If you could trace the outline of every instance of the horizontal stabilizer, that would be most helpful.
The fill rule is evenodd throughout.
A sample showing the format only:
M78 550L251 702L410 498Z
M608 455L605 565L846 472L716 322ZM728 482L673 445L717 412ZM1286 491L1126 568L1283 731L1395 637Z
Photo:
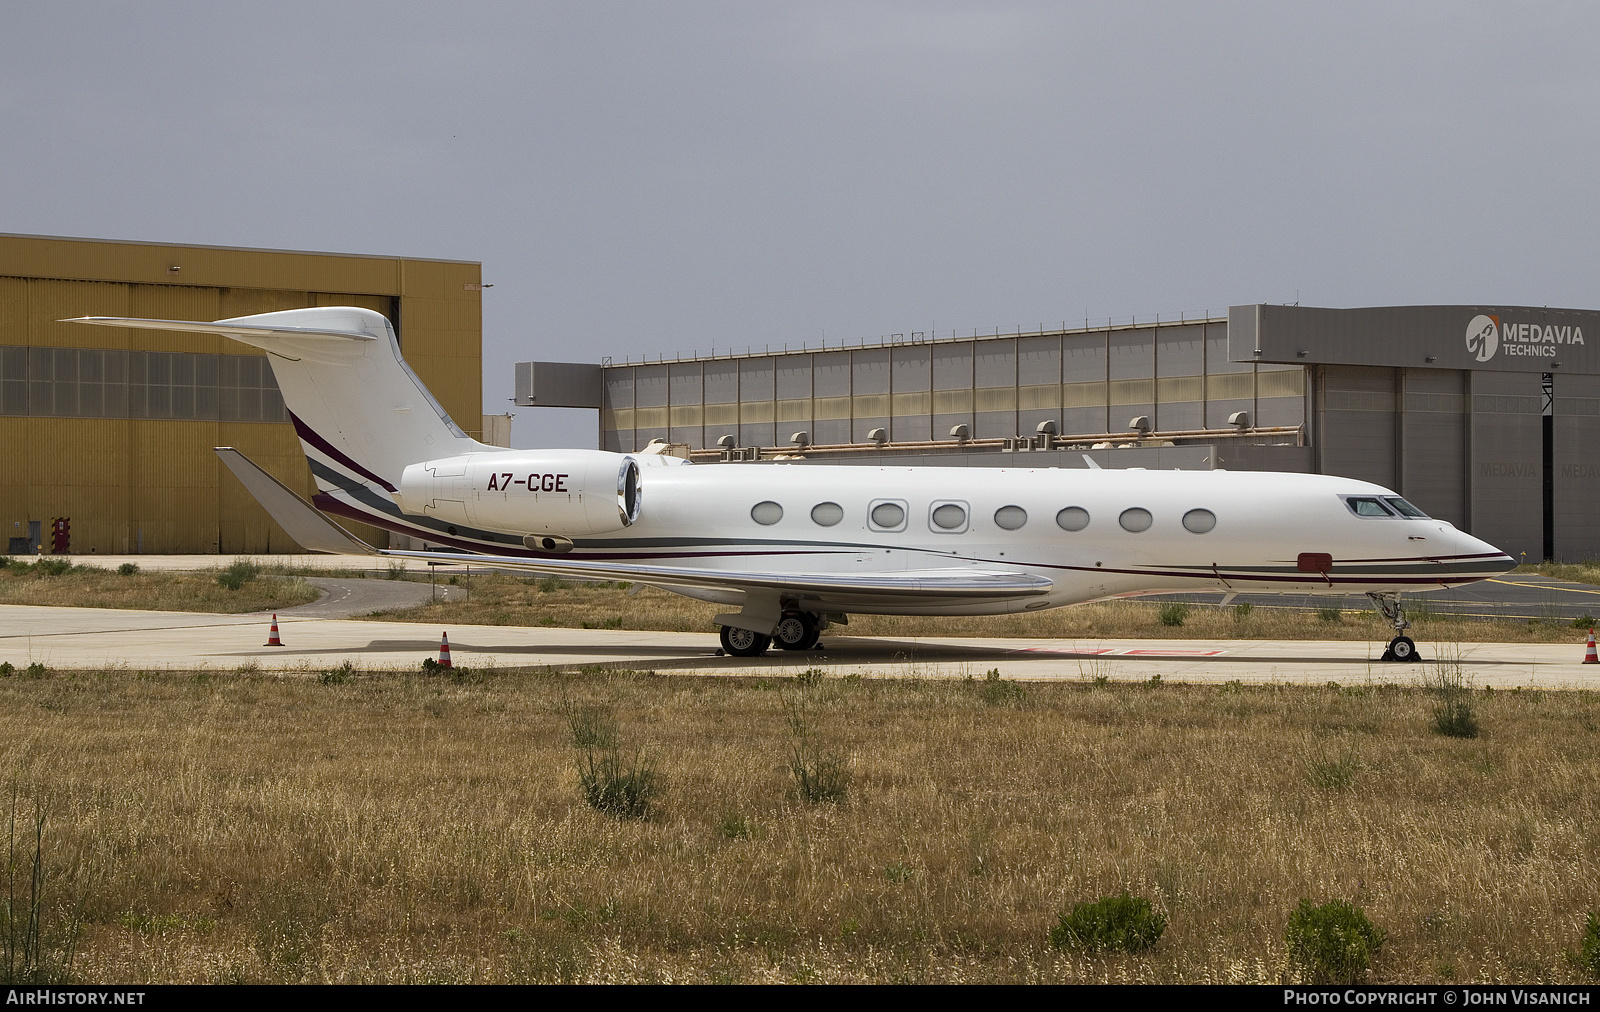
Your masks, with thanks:
M887 595L901 600L996 599L1031 597L1047 594L1054 586L1050 579L1025 573L958 568L858 574L753 572L656 565L639 565L600 559L536 558L461 553L385 551L386 556L414 558L431 562L469 564L605 580L635 581L663 587L722 588L795 594L827 594L830 598Z
M105 326L220 335L243 340L264 337L321 337L363 341L377 340L377 335L354 329L348 330L236 323L232 321L207 322L107 317L85 317L59 321Z
M318 511L297 494L232 447L216 447L215 452L270 515L295 541L308 551L345 555L377 555L377 550L359 540Z

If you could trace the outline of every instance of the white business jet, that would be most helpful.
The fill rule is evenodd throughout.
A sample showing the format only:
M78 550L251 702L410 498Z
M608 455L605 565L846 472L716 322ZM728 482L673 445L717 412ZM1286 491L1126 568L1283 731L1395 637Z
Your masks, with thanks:
M697 465L655 452L507 449L478 443L455 424L405 363L390 321L369 309L328 307L285 311L212 322L89 317L79 323L221 335L265 350L320 491L311 505L230 447L215 451L283 528L308 551L476 563L560 575L634 581L728 607L716 617L727 653L752 657L769 648L809 649L824 629L852 614L975 615L1027 612L1111 598L1179 592L1369 595L1395 626L1386 659L1416 659L1398 594L1461 585L1509 572L1516 563L1498 549L1425 514L1385 487L1340 477L1266 472L792 465ZM449 548L430 552L380 551L356 539L327 515L352 519Z

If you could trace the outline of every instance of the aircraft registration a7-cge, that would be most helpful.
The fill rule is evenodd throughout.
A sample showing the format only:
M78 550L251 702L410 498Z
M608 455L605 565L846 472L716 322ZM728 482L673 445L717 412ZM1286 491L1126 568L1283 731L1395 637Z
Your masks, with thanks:
M393 328L382 314L358 308L324 307L205 322L90 317L76 323L216 334L265 350L320 491L309 504L233 449L215 451L284 529L308 551L463 562L569 576L634 581L728 607L716 617L724 649L737 657L814 646L821 632L850 614L981 615L1032 611L1116 597L1179 592L1370 595L1395 626L1386 659L1414 659L1399 593L1462 585L1510 571L1516 564L1498 549L1425 514L1380 485L1331 476L1259 472L789 465L695 465L661 453L506 449L477 442L457 427L404 361ZM380 551L351 536L328 516L355 520L445 547L443 552Z

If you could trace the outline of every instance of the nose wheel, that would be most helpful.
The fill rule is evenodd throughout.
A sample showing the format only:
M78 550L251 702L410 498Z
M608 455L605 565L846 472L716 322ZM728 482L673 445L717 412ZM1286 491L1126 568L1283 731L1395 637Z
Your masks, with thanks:
M1380 660L1387 662L1415 662L1420 660L1415 643L1405 632L1411 626L1405 615L1398 593L1369 592L1369 596L1381 612L1392 623L1395 633Z

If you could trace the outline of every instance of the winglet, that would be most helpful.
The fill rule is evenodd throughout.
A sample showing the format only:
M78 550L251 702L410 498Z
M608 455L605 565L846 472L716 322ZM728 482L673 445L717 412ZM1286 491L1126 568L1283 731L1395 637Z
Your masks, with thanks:
M296 542L309 551L343 555L378 555L377 550L352 535L318 511L297 494L232 447L215 447L214 451L269 514Z
M1088 468L1098 470L1103 469L1101 465L1092 458L1089 454L1086 453L1081 455Z

